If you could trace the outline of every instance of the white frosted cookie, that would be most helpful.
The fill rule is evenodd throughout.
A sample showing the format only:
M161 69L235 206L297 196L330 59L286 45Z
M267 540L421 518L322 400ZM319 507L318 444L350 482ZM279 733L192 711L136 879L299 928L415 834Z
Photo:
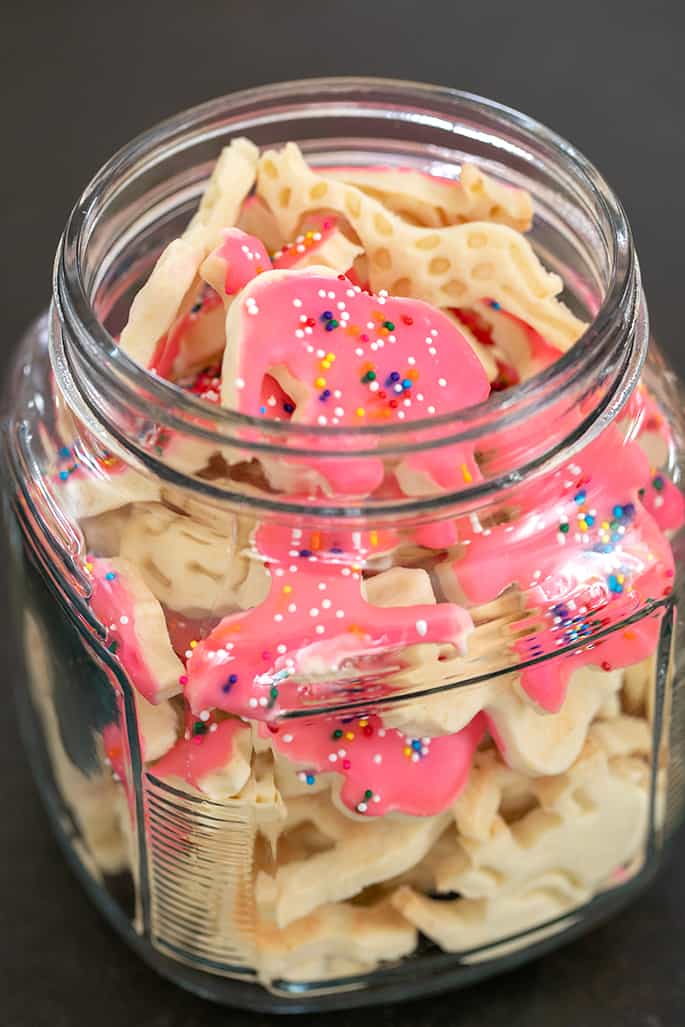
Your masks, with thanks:
M159 495L159 486L154 480L135 470L118 462L109 470L97 464L87 464L82 461L76 473L72 474L65 480L59 480L55 487L67 511L75 520L80 521L85 518L95 518L111 511L118 510L133 502L155 501Z
M421 172L405 169L385 168L344 168L322 169L321 174L330 179L354 186L364 193L378 200L387 208L413 224L428 227L439 227L471 221L491 221L506 224L520 232L528 231L532 223L533 207L530 195L524 190L503 185L473 165L464 164L459 181L450 181Z
M472 685L458 685L432 695L398 704L383 715L385 723L413 736L451 734L462 729L483 710L511 768L527 774L540 775L561 773L569 767L581 750L591 723L609 697L618 693L623 680L621 671L607 672L593 668L578 668L571 677L563 705L557 713L540 712L518 686L518 675L509 673ZM414 679L424 688L458 679L465 669L466 661L462 658L436 660L435 655L441 653L440 647L421 647L415 651L419 662L412 667ZM408 676L402 671L391 680L406 687Z
M412 953L417 941L416 930L386 901L369 906L336 903L323 906L281 928L265 919L259 920L255 937L257 969L260 979L270 981L281 978L289 980L322 980L372 971L381 961L395 960Z
M315 854L307 859L279 866L273 876L262 873L257 878L257 902L264 915L271 915L280 928L324 905L352 897L369 886L399 875L419 862L444 830L450 816L448 812L435 817L396 819L389 816L373 822L347 822L345 831L332 848Z
M133 359L145 367L149 366L159 341L170 329L175 319L195 302L200 265L215 245L221 229L235 224L240 214L241 207L254 182L258 151L254 144L245 139L235 139L222 152L216 163L198 210L182 236L169 244L161 255L148 279L131 304L128 321L121 333L119 345Z
M221 533L186 516L177 514L160 504L136 504L121 537L121 555L134 564L152 592L167 607L186 616L197 617L209 614L223 615L234 610L257 605L268 593L270 579L261 562L248 556L250 529L247 520L235 518L230 531Z
M566 350L584 331L585 325L556 298L564 287L560 276L545 271L527 240L508 225L482 221L431 229L410 225L380 203L353 186L328 179L310 170L295 143L288 143L282 150L265 152L259 160L257 191L270 207L286 235L292 234L304 213L318 209L332 210L346 218L368 255L371 287L376 291L384 288L392 295L420 298L437 307L470 306L480 300L493 299L531 326L552 344Z
M594 739L589 739L579 759L565 775L540 780L533 785L538 805L510 824L495 814L488 835L477 838L460 835L453 853L442 858L434 868L438 891L458 892L462 898L438 902L404 888L391 899L406 918L448 951L466 950L495 940L548 919L548 908L556 915L589 899L597 890L610 884L613 873L626 864L632 864L645 843L648 809L648 770L644 760L633 757L608 757Z

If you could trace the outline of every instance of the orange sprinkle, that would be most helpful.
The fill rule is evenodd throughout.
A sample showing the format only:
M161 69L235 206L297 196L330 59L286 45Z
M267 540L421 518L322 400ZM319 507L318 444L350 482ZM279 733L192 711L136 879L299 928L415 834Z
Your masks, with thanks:
M345 733L345 736L346 740L350 741L354 740L355 736L354 732L350 731L349 731Z
M406 373L406 377L415 382L419 377L419 372L416 368L412 368L408 369Z
M378 542L378 535L377 531L373 530L370 533L370 542L371 546L377 546Z
M413 750L409 747L408 746L403 748L403 754L407 757L411 757Z
M464 462L461 466L461 471L463 479L467 484L473 481L472 476L468 469L467 465Z
M317 388L324 388L326 384L326 379L323 377L317 377L319 378L315 379L315 383L314 383Z
M311 534L310 541L310 548L313 550L317 550L321 548L321 539L320 534L318 532Z
M359 725L362 729L368 725L368 720L365 718L363 718L359 720Z
M360 331L359 326L353 324L349 324L345 330L346 334L351 335L357 336Z
M628 629L623 632L623 636L628 640L631 641L635 639L635 633L632 629Z

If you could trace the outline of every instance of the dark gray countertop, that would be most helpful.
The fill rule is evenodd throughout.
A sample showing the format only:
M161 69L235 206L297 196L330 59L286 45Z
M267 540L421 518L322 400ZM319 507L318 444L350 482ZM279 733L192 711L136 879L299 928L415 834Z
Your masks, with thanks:
M482 93L529 112L573 141L601 168L625 204L637 238L655 332L676 366L684 373L685 136L683 132L685 8L673 0L578 0L573 4L484 0L476 4L407 0L366 1L260 0L181 3L177 0L104 3L96 0L30 4L7 0L0 15L0 79L4 144L0 171L4 256L4 363L23 326L47 303L54 247L71 204L95 168L130 136L176 110L239 87L306 75L366 73L433 81ZM4 810L0 886L3 929L0 938L0 1023L5 1027L206 1027L266 1022L267 1018L218 1009L173 988L141 964L101 921L62 860L45 822L8 708L4 743L0 748L0 793ZM513 1027L677 1027L685 1022L685 838L680 836L669 866L649 892L611 923L539 962L470 990L396 1007L318 1017L319 1024L345 1024L353 1018L383 1025ZM11 668L14 640L3 616L3 652Z

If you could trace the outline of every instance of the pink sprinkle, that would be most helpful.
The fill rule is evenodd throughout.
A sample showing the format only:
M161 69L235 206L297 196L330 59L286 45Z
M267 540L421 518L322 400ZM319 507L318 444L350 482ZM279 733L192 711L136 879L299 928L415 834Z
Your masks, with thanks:
M188 679L187 675L181 675L179 678L179 683L183 686L184 686L188 683Z
M271 656L270 652L266 651L262 651L262 658L265 660L269 660Z
M350 760L346 759L342 761L342 766L344 770L349 770L351 766Z

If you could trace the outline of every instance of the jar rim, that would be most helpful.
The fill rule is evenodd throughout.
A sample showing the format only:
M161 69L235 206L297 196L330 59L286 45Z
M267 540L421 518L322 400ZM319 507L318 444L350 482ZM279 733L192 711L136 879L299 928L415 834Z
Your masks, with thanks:
M225 408L208 408L207 402L148 372L121 350L103 324L88 296L83 273L84 255L104 197L115 188L172 153L188 147L204 132L203 139L225 132L226 120L261 105L266 111L262 124L284 103L299 104L305 113L331 114L344 103L352 105L351 114L359 113L364 99L383 94L377 104L395 101L398 116L435 118L469 115L476 123L486 115L515 136L523 155L532 161L535 148L572 171L577 183L598 204L610 244L608 279L599 309L579 339L555 362L524 381L469 408L406 422L354 427L268 422L269 445L252 447L287 456L311 453L312 438L332 446L339 437L352 435L377 456L384 445L393 447L393 453L417 451L439 434L441 445L456 444L477 438L485 428L502 430L522 420L533 406L537 412L563 390L581 382L625 340L635 322L640 301L639 273L630 228L621 204L597 169L573 145L534 119L496 101L446 87L400 80L369 77L335 77L294 80L232 93L181 112L142 132L112 156L93 177L70 214L55 260L54 295L58 315L88 366L94 367L113 389L138 398L148 417L171 428L223 445L236 445L235 429L265 429L263 420ZM365 447L338 453L327 451L327 455L353 459L365 454ZM231 137L250 127L244 119L231 130Z

